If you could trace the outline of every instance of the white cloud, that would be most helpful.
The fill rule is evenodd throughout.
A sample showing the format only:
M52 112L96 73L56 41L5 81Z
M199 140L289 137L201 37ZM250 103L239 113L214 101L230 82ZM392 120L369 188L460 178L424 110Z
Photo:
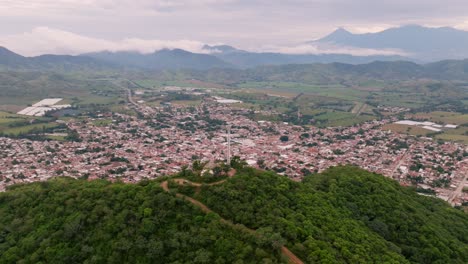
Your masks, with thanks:
M391 49L371 49L352 47L341 46L329 44L302 44L300 45L284 47L267 47L266 50L272 52L277 52L289 54L347 54L357 56L385 55L399 55L404 56L409 55L401 50Z
M193 52L204 52L202 48L204 43L198 41L188 40L174 40L174 41L150 39L128 38L115 41L88 37L66 31L44 27L38 27L29 32L1 37L0 38L0 45L11 49L25 56L34 56L44 54L71 54L73 55L91 52L107 50L112 51L138 51L144 53L150 53L156 50L166 49L173 49L178 48Z
M393 27L397 27L400 25L351 25L347 26L344 26L345 29L351 32L356 34L373 33L380 32Z
M468 31L468 20L467 20L463 21L463 22L456 25L455 24L455 28L462 30L464 30Z
M286 45L308 41L326 35L338 26L342 26L356 33L374 32L392 26L411 24L450 26L458 25L459 28L468 28L466 12L468 5L467 0L395 0L391 1L385 0L286 0L282 1L262 0L0 0L0 36L18 34L42 26L61 29L100 39L122 39L126 37L136 37L140 39L194 39L206 42L225 42L242 48L251 47L258 47L265 44Z
M35 56L45 54L69 54L74 55L107 50L110 51L137 51L143 53L149 53L163 49L181 49L197 53L206 53L207 51L203 49L204 44L219 45L223 43L206 43L194 40L165 40L133 38L127 38L115 41L98 38L93 38L62 30L45 27L38 27L28 32L0 37L0 45L26 56ZM348 54L358 56L381 55L409 55L402 51L393 49L369 49L341 46L330 44L313 43L285 46L261 46L250 50L252 51L263 52L277 52L289 54Z

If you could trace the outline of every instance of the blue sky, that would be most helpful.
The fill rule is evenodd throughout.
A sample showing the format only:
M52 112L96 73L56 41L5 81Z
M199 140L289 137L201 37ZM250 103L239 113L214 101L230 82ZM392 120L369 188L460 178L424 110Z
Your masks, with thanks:
M42 0L0 0L0 44L25 55L36 55L45 53L66 54L77 54L101 49L120 50L132 49L147 52L162 48L182 48L192 51L199 52L203 43L216 44L224 43L250 50L262 50L294 52L298 50L316 52L321 50L304 47L303 42L321 37L339 27L343 27L355 33L373 32L396 26L408 24L419 24L429 26L449 26L468 30L468 0L394 0L390 1L372 0L231 0ZM359 51L365 53L374 51Z

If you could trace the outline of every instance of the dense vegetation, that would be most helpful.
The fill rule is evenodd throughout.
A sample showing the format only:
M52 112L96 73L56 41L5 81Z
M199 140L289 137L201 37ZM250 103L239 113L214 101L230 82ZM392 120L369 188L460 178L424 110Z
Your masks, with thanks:
M89 181L61 178L46 182L15 186L5 193L0 194L0 263L84 263L235 263L271 263L284 262L278 251L279 247L284 244L306 263L468 263L468 215L437 199L418 195L414 190L400 186L395 182L382 176L349 166L332 168L323 173L307 176L303 182L295 182L273 173L246 168L240 163L234 166L238 171L237 175L218 185L205 185L190 191L191 186L177 187L173 181L170 187L199 199L220 216L213 213L205 214L187 201L161 189L159 181L147 181L134 185L102 181ZM221 217L257 230L257 236L219 221ZM196 180L197 171L185 170L183 175Z
M146 182L135 185L119 183L112 184L101 180L90 182L65 178L15 187L5 193L0 194L0 263L230 263L241 261L245 263L277 263L282 261L280 255L269 245L248 234L222 224L214 214L205 214L187 202L168 193L163 192L158 182Z
M306 177L303 183L297 183L269 172L259 172L251 170L245 170L236 177L221 185L205 187L197 197L222 216L252 228L270 227L288 241L288 247L305 261L313 263L466 263L468 259L468 216L461 211L451 208L444 201L417 195L413 190L401 187L397 183L378 175L352 167L337 167L320 174Z

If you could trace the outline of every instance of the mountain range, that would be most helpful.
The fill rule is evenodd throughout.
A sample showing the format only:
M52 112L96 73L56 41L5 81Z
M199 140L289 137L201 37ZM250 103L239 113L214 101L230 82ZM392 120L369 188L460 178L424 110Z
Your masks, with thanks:
M228 45L219 45L215 46L205 45L201 53L195 53L179 49L164 49L147 54L143 54L135 51L124 51L114 52L106 51L83 54L78 56L58 55L43 55L35 57L24 57L0 46L0 68L4 69L43 70L93 70L120 69L167 70L189 69L204 70L215 68L225 68L244 69L270 65L329 63L366 64L376 61L409 61L418 63L439 60L468 58L468 32L449 28L429 28L418 26L404 26L404 27L388 29L378 33L354 34L341 28L323 38L305 43L306 45L352 49L371 49L375 52L394 51L394 55L381 55L355 56L347 54L289 54L274 52L254 52L242 50Z
M264 65L304 64L317 63L328 63L337 62L353 64L357 64L368 63L379 60L386 61L391 61L404 60L407 58L397 55L383 55L361 56L355 56L347 54L290 54L270 52L251 52L237 49L233 47L225 45L217 46L204 45L203 49L213 55L227 62L240 68L249 68Z
M207 79L211 76L219 75L228 76L230 80L251 80L259 78L269 80L279 78L285 81L289 80L296 81L306 78L320 79L325 81L330 78L353 77L387 80L396 79L411 79L426 78L444 80L468 80L468 60L447 60L425 64L419 64L409 61L376 61L368 62L364 59L362 64L353 64L337 62L325 63L273 63L273 56L285 58L291 55L258 53L258 57L264 62L250 68L237 67L234 60L235 54L239 54L237 63L243 58L249 61L248 51L242 58L243 51L235 50L231 47L222 46L224 55L218 55L198 54L176 49L172 50L163 50L150 54L142 54L135 52L100 52L77 56L61 55L43 55L35 57L25 57L17 54L5 48L0 47L0 70L67 71L85 71L142 70L150 71L171 70L184 70L191 75L198 76L203 79ZM229 63L216 56L232 57ZM333 55L319 55L332 61ZM344 58L345 55L336 55L336 58ZM217 45L206 48L217 49Z
M468 58L468 32L448 27L432 28L415 25L410 25L396 28L392 28L376 33L354 34L341 27L331 34L318 40L308 42L308 44L330 44L339 46L368 49L387 49L401 52L405 56L414 60L419 60L428 62L431 61L451 59L463 59Z

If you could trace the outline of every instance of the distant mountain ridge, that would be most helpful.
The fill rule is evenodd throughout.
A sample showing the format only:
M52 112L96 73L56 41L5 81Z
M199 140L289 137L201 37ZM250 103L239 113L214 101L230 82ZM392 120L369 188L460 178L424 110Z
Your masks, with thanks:
M179 49L168 50L168 48L148 54L144 54L136 52L108 52L110 51L83 54L82 56L88 57L126 67L134 67L153 70L166 69L196 69L201 70L213 68L228 68L233 66L214 56L207 54L198 54Z
M240 50L230 46L225 45L219 46L210 46L206 45L204 48L208 53L194 53L179 49L165 49L148 54L144 54L134 51L124 51L114 52L106 51L83 54L78 56L62 55L43 55L35 57L25 57L15 53L5 48L0 48L0 67L11 69L51 70L64 68L70 70L88 67L92 70L109 68L155 70L172 70L185 69L206 70L216 68L250 68L267 65L302 64L339 62L353 64L369 63L377 60L390 61L403 60L405 57L395 56L355 56L344 54L328 54L314 55L310 54L300 55L296 55L276 53L257 53Z
M377 60L388 61L405 60L406 58L401 56L395 55L388 56L384 55L360 56L355 56L347 54L289 54L273 52L251 52L234 48L234 47L226 45L211 46L205 45L202 49L225 61L240 68L250 68L265 65L303 64L320 63L330 63L337 62L353 64L369 63Z
M231 63L227 63L219 58L212 55L191 53L183 50L164 50L150 54L142 54L135 52L102 52L78 56L58 55L43 55L35 57L25 57L12 52L5 48L0 48L0 70L56 71L85 71L134 70L158 71L163 70L183 70L190 75L195 74L194 79L198 77L205 79L203 75L217 76L215 75L227 76L231 79L237 80L294 81L310 81L314 79L324 82L347 76L355 78L363 78L389 80L427 79L448 80L459 80L468 81L468 60L447 60L426 64L418 64L413 62L400 60L390 61L376 61L354 64L338 62L326 63L296 63L289 62L283 56L284 64L274 64L272 60L285 54L259 53L263 63L259 63L254 67L238 67L231 56ZM243 51L231 51L222 53L224 57L228 57L230 53L242 55ZM334 55L323 56L331 62ZM335 55L343 59L345 55ZM243 59L248 60L248 55Z
M147 54L143 54L135 51L121 51L115 52L105 51L88 53L77 56L55 55L46 55L35 57L24 57L0 46L0 67L15 69L50 69L90 67L94 69L113 68L156 70L167 70L189 69L204 70L216 68L235 68L244 69L270 65L329 63L364 64L376 61L398 61L429 62L444 60L458 60L468 58L468 31L459 30L447 27L431 28L414 25L400 27L388 29L377 33L355 34L341 28L320 39L304 43L314 46L335 48L338 53L308 54L289 54L274 52L255 52L242 50L228 45L203 45L201 53L195 53L179 49L164 49ZM373 50L368 54L378 54L380 50L383 55L357 56L339 53L340 47Z
M310 44L330 44L349 47L373 49L394 49L406 53L408 57L425 61L431 61L451 59L463 59L468 58L468 31L460 30L448 27L432 28L415 25L410 25L395 28L391 28L377 33L354 34L342 28L340 28L323 38L313 41L307 42Z
M59 55L44 55L33 57L25 57L15 53L3 47L0 47L0 69L15 70L57 70L74 71L81 70L85 71L90 70L95 70L116 69L114 65L87 57L81 56Z

